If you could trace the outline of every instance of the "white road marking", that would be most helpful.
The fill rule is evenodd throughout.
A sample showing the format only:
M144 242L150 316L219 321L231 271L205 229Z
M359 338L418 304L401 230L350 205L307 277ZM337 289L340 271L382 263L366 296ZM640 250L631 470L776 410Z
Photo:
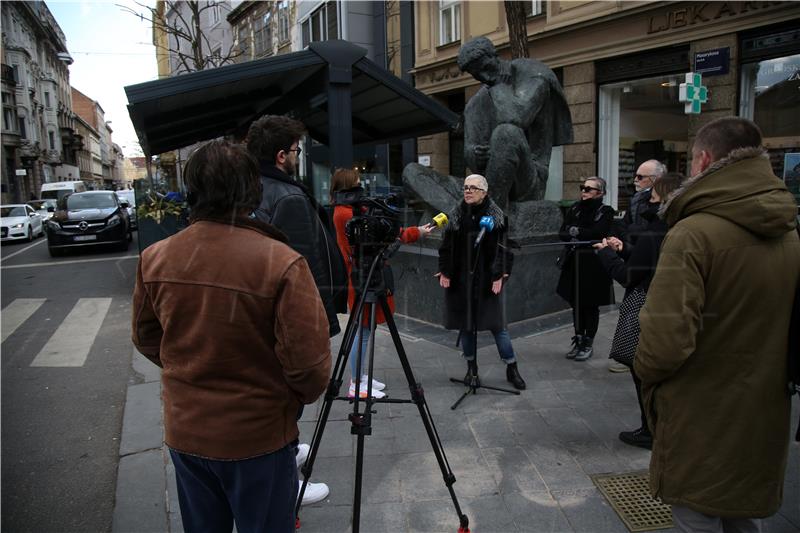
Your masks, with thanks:
M44 238L31 244L13 253L7 255L3 255L0 259L5 260L9 259L15 256L24 252L29 249L43 243L48 241Z
M47 300L42 298L21 298L15 300L0 312L0 318L2 333L2 343L43 304Z
M53 335L32 362L30 366L37 367L82 367L111 304L112 298L81 298Z
M86 259L72 260L53 262L36 263L4 266L0 267L5 270L23 268L44 267L48 267L72 264L98 262L111 261L115 261L129 259L138 259L139 255L128 255L124 256Z

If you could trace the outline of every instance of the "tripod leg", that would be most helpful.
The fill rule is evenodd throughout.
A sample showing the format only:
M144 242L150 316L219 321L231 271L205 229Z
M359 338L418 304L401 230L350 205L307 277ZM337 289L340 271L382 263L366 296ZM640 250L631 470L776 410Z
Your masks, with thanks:
M295 508L295 515L299 518L299 512L308 482L313 471L313 467L332 406L340 390L344 372L347 366L347 362L353 343L356 339L356 330L359 326L361 317L364 307L364 298L359 298L356 307L350 315L334 367L333 373L324 398L320 415L317 420L311 441L308 459L301 469L303 476Z
M460 526L459 531L468 532L469 519L462 511L453 487L456 479L449 464L442 444L434 424L424 396L424 392L421 385L417 383L401 341L391 310L388 305L385 294L381 294L378 299L382 309L396 350L408 383L412 399L417 406L421 418L443 476L444 482L449 492L459 519Z

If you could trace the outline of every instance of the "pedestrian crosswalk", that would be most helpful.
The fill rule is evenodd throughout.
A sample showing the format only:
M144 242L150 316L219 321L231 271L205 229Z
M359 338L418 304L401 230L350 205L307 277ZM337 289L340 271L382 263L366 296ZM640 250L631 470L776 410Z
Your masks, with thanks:
M35 367L80 367L84 364L111 305L112 298L80 298L29 365ZM47 299L27 299L21 298L13 301L1 311L0 318L2 325L2 341L4 342L44 304Z
M23 323L34 314L45 301L45 299L35 298L21 298L15 300L4 309L0 315L0 321L2 324L2 343Z

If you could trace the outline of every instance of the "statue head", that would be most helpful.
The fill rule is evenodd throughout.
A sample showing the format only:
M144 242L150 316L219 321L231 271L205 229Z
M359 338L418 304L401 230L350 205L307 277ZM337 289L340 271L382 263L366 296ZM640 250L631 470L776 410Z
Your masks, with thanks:
M494 85L497 81L500 71L500 61L498 57L494 46L488 38L484 37L478 37L468 42L461 47L458 56L458 63L459 67L462 72L466 71L477 80L488 85Z

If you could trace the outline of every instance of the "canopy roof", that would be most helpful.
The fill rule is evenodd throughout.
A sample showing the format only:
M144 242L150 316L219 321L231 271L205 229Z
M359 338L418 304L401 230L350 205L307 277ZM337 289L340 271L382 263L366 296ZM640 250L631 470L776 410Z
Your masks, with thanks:
M290 114L304 123L314 139L325 144L340 144L348 135L351 124L352 145L384 142L421 136L446 130L457 124L458 116L446 108L366 58L366 50L345 41L333 40L313 43L306 50L129 86L125 87L130 115L144 152L151 155L161 153L227 134L243 133L252 121L265 114Z

